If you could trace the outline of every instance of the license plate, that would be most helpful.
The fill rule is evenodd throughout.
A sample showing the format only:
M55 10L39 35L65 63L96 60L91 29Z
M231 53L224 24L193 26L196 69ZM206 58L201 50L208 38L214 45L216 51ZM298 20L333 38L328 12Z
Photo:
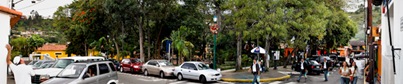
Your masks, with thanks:
M319 68L319 66L316 66L316 68Z

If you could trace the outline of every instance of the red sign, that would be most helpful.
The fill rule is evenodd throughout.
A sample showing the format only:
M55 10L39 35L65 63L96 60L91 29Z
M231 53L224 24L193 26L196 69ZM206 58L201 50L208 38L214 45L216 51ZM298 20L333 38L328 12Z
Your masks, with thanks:
M217 34L218 32L217 33L218 28L219 28L217 24L212 24L214 25L210 26L210 30L213 34Z

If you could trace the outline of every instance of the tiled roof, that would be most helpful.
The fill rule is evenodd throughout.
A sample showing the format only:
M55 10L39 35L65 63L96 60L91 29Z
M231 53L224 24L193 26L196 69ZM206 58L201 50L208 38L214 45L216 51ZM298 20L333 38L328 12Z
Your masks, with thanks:
M61 50L66 50L67 46L65 45L51 44L44 44L43 46L38 48L37 50L54 50L52 51Z

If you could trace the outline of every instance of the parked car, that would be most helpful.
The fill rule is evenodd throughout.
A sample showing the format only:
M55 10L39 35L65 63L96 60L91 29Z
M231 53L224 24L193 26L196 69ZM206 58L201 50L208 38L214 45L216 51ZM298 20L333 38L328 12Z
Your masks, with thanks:
M308 68L307 66L308 74L315 74L320 75L318 74L322 73L322 69L320 68L321 66L321 64L314 60L307 60L306 59L305 64L307 64ZM302 67L301 66L300 62L297 63L294 63L292 66L292 70L300 72L298 71L300 71L302 70L298 67Z
M322 65L316 61L315 60L311 60L309 61L308 62L308 67L309 65L308 72L308 73L317 74L318 75L322 72L321 67Z
M38 61L32 65L32 67L35 71L35 69L40 69L40 66L43 64L53 62L55 61L49 60L40 60Z
M40 84L118 84L118 77L116 68L114 68L114 64L112 62L108 61L101 61L99 62L87 62L77 63L73 63L69 65L59 73L56 77L46 81Z
M134 72L140 73L142 68L143 63L142 62L140 59L134 58L131 58L127 59L123 59L120 64L121 64L121 68L120 71L123 72L127 72L136 73Z
M144 63L142 67L142 71L144 71L144 75L146 76L150 74L153 75L159 75L161 78L169 76L173 76L173 71L175 67L172 63L171 63L166 60L149 60L148 62Z
M59 58L50 68L47 68L34 70L35 74L36 75L31 78L32 83L40 83L49 79L51 79L58 75L60 72L70 64L75 62L86 61L90 61L88 60L94 61L105 60L105 58L104 57L100 57L84 56L76 56L74 57Z
M177 78L179 80L187 79L198 80L203 83L208 82L218 81L221 80L222 75L221 74L219 71L211 69L205 64L202 62L184 62L179 66L174 69L174 74Z
M42 64L39 68L38 66L39 69L47 68L51 67L54 63L55 62L48 62L50 63L46 63Z
M118 70L120 70L121 67L119 66L122 64L118 63L120 62L114 59L107 59L107 60L112 62L115 66L114 67Z

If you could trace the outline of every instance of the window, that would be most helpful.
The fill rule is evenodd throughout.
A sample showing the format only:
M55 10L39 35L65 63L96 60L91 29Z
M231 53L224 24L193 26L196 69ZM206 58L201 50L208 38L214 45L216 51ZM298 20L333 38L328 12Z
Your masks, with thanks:
M61 56L63 54L59 52L54 54L57 56Z
M156 66L157 63L155 61L151 61L147 64L154 66Z
M111 71L116 71L116 69L113 63L109 63L109 67L113 70Z
M189 70L197 70L196 66L193 64L189 64Z
M124 59L123 61L122 59L123 64L129 64L130 61L128 59Z
M95 65L90 65L87 70L86 74L90 77L97 76L97 66Z
M181 67L181 68L186 69L188 69L190 64L188 63L184 63Z
M102 74L109 73L109 68L107 64L99 64L99 68L100 74L99 72L100 76Z

